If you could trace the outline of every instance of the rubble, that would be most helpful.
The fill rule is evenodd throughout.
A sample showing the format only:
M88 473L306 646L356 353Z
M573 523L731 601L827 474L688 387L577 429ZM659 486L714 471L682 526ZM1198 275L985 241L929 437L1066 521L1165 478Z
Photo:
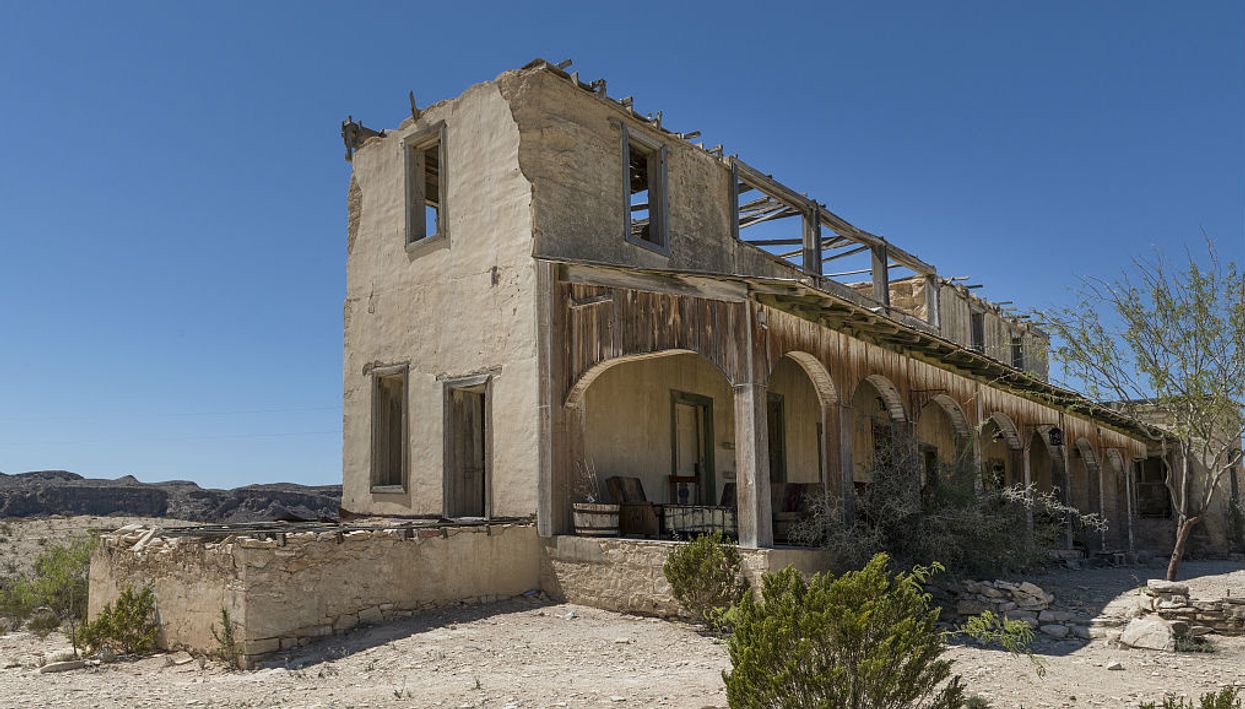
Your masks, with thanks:
M1078 619L1068 612L1051 609L1056 597L1030 581L1016 582L1003 580L983 581L967 580L933 587L929 590L940 605L961 618L978 615L987 611L1011 620L1022 620L1045 635L1056 639L1075 638L1087 639L1091 637L1088 619Z

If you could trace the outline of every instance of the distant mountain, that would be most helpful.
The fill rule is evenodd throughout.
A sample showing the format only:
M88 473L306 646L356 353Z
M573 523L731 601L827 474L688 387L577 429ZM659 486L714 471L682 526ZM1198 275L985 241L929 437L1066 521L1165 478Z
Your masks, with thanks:
M48 470L11 474L0 473L0 517L25 517L55 515L114 515L164 517L192 521L226 523L289 519L312 520L337 517L342 486L309 486L287 483L253 485L227 490L202 488L193 482L179 480L144 484L130 475L112 480L86 478L76 473L60 470Z

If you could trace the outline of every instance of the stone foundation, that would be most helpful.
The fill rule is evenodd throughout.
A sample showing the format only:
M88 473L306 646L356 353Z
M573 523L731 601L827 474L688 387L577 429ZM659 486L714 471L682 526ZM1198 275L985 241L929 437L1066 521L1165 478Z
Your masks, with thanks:
M679 617L683 612L671 595L671 589L664 576L663 565L670 552L680 543L671 541L558 536L546 541L542 572L542 587L552 596L566 601L614 611L662 617ZM789 565L807 574L828 569L825 553L814 549L773 548L769 549L740 549L746 576L754 588L760 588L760 578L763 572L776 572Z
M93 618L127 586L153 586L161 627L160 646L210 653L219 649L210 629L219 622L222 607L230 612L247 666L267 654L353 628L357 624L375 623L432 608L465 602L493 602L540 587L541 547L533 524L518 523L439 527L406 526L324 531L296 531L214 539L190 536L162 536L149 530L121 530L104 538L91 563L89 615Z

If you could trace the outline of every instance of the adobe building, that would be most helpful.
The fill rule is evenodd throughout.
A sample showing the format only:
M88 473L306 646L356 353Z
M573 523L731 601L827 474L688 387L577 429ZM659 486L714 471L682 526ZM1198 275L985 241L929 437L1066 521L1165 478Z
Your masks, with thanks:
M874 452L893 440L915 441L928 475L957 462L982 470L982 485L1031 484L1108 519L1108 533L1069 535L1068 544L1082 554L1170 548L1170 498L1153 481L1153 430L1046 381L1048 341L1044 332L894 242L849 223L825 204L717 147L707 147L608 93L604 80L585 83L562 67L539 60L420 110L387 132L348 119L341 128L352 170L347 197L342 516L338 522L121 530L105 537L91 564L91 615L128 585L151 584L157 594L162 645L212 651L221 608L231 612L245 664L328 635L446 604L490 601L540 589L557 598L633 613L677 614L660 566L678 538L716 528L738 539L749 577L790 565L809 572L827 565L822 551L792 545L789 533L810 494L831 493L851 515L855 491L867 484ZM573 504L623 503L612 525L576 527ZM1224 549L1222 536L1203 540L1203 549Z
M651 503L735 507L740 544L762 548L774 545L774 513L791 485L819 485L850 501L852 488L865 480L875 443L899 429L916 439L931 465L970 456L1000 481L1067 490L1072 504L1108 516L1112 532L1093 547L1126 548L1130 471L1147 456L1147 442L1125 418L1046 382L1047 336L1033 325L939 274L935 266L892 242L852 224L815 199L718 148L708 148L636 111L631 99L610 97L603 81L586 83L541 59L421 110L391 131L377 132L350 121L343 127L354 172L349 186L348 279L345 315L343 511L362 516L511 517L534 515L544 540L570 533L575 471L592 468L599 478L635 478Z

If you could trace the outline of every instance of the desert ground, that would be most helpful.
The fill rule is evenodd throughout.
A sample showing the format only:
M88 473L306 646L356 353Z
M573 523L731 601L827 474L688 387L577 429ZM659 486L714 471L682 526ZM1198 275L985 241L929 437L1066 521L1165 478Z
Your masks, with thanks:
M430 613L404 621L355 631L284 655L256 671L232 672L219 663L175 653L57 673L40 673L38 667L68 650L68 643L57 633L43 640L23 631L0 636L0 708L37 707L246 707L319 708L418 707L510 709L544 707L726 707L721 672L730 666L725 643L685 624L624 615L535 598ZM1039 640L1033 649L1046 674L1040 676L1033 660L990 649L955 645L948 653L971 691L989 700L996 709L1075 707L1135 707L1143 699L1155 699L1170 691L1191 695L1233 683L1245 685L1245 638L1214 637L1214 653L1167 653L1121 649L1104 640ZM1056 594L1056 607L1086 617L1117 613L1136 601L1138 586L1163 572L1157 567L1058 571L1028 578ZM1196 599L1245 594L1245 571L1239 563L1188 561L1182 569Z

